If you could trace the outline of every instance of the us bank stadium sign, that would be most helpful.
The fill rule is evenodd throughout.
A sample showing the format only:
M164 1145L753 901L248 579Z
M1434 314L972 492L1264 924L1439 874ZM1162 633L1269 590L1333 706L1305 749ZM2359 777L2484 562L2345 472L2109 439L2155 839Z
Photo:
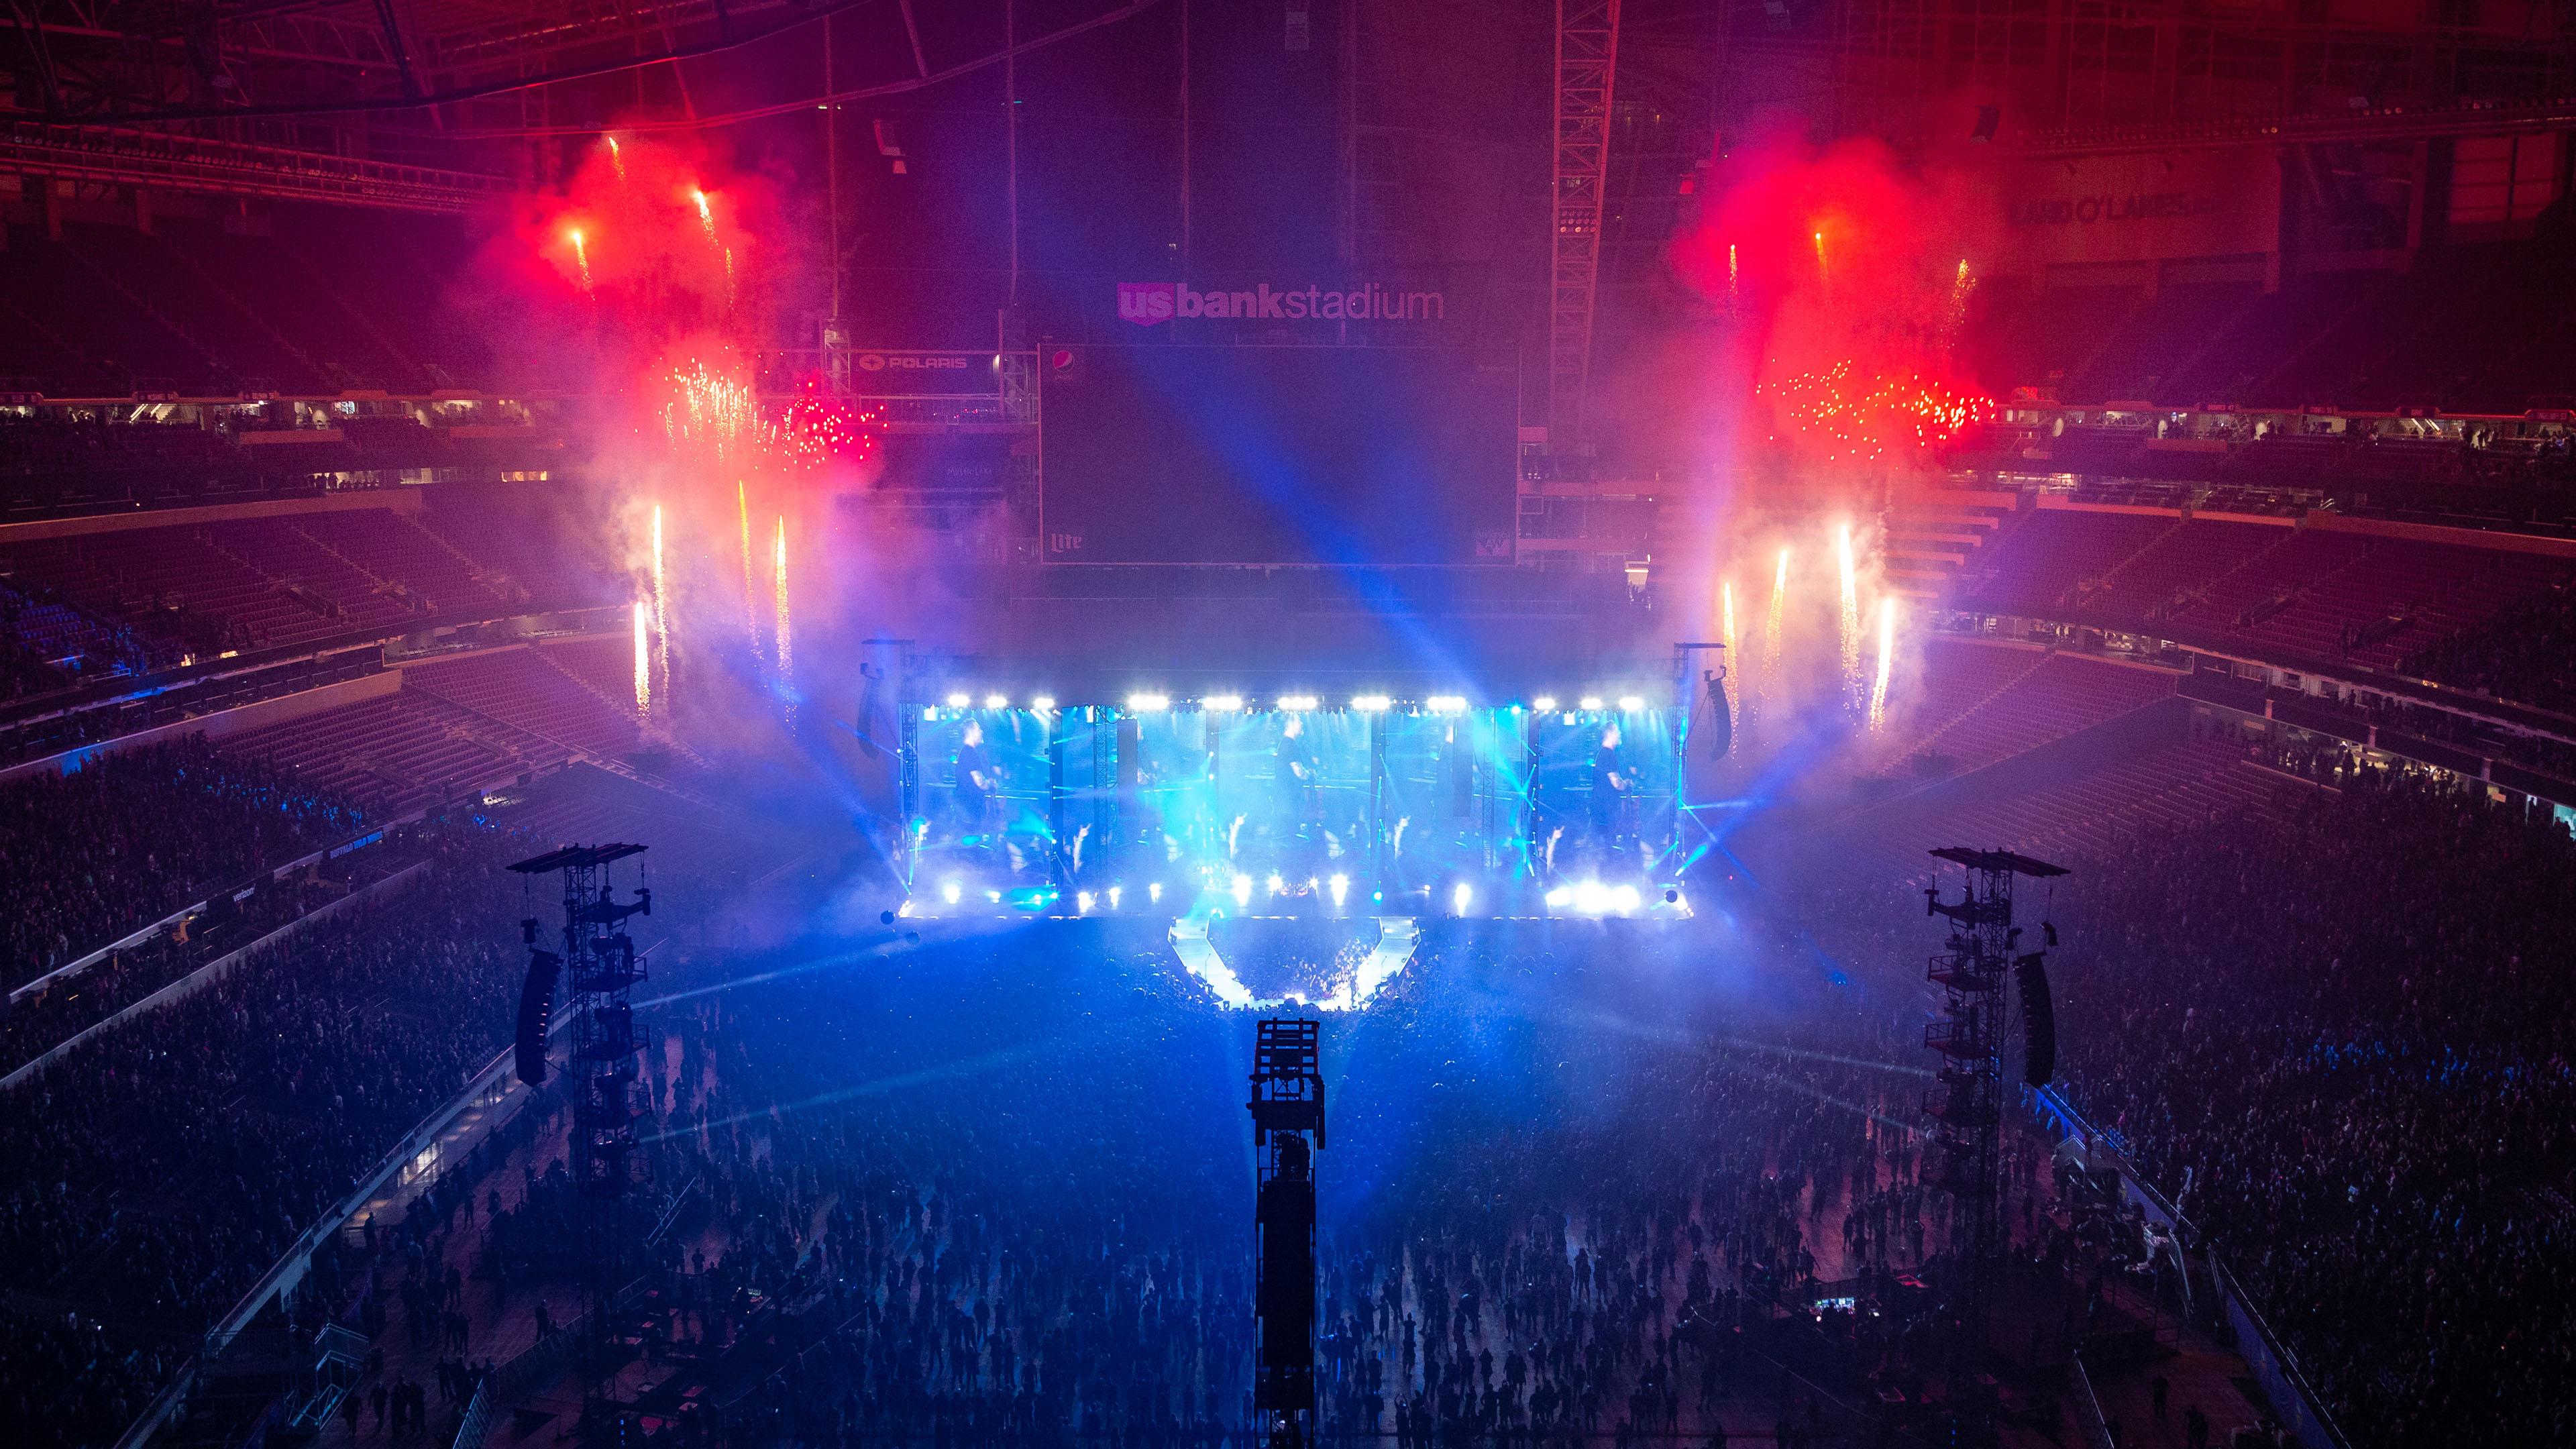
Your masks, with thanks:
M1411 289L1370 281L1348 286L1326 286L1321 283L1279 286L1264 281L1247 286L1218 286L1202 290L1186 282L1118 282L1117 305L1121 321L1145 327L1198 319L1248 321L1315 322L1445 323L1447 303L1442 291Z

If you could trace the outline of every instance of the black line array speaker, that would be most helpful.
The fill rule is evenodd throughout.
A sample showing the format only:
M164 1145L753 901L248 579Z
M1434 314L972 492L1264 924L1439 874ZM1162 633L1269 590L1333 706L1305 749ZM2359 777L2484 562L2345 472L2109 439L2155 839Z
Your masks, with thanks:
M2024 1079L2032 1087L2044 1086L2053 1078L2056 1041L2053 1007L2044 968L2044 953L2029 953L2018 958L2016 968L2025 1028L2025 1056Z
M517 1021L515 1065L519 1080L531 1086L541 1085L548 1076L547 1046L560 968L560 957L556 953L532 949L527 978L524 984Z

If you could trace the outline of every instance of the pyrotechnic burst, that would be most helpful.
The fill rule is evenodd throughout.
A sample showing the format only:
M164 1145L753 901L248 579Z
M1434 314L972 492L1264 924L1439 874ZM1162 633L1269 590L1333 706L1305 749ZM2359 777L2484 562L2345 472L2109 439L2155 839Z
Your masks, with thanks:
M1965 325L1969 303L1977 284L1977 279L1968 260L1963 258L1958 262L1950 299L1948 325L1950 333L1954 336Z
M787 530L786 519L782 514L776 522L773 550L775 603L775 657L778 679L783 691L792 691L792 672L793 668L791 600L789 584ZM787 693L789 716L792 724L792 693Z
M785 406L772 432L772 442L790 468L809 471L820 469L836 462L864 463L876 457L878 416L873 410L862 410L825 392L820 377L809 377L802 382L795 397Z
M670 396L663 409L664 428L675 450L697 450L703 463L723 471L748 462L758 438L758 405L751 387L735 375L709 368L703 361L692 360L669 374Z
M1959 390L1910 370L1882 376L1856 377L1853 363L1843 360L1820 372L1795 374L1780 382L1759 384L1757 394L1772 399L1781 428L1825 462L1876 462L1893 451L1910 454L1931 450L1969 426L1990 420L1996 407L1992 398Z

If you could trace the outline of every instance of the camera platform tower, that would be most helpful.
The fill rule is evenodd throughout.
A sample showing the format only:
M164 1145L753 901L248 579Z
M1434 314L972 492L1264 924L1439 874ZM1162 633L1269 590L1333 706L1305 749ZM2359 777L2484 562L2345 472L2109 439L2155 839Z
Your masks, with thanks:
M1314 1154L1325 1146L1324 1086L1320 1073L1319 1022L1311 1019L1270 1019L1258 1023L1249 1102L1258 1166L1256 1209L1257 1264L1254 1402L1260 1443L1280 1449L1303 1449L1315 1440L1314 1328L1316 1291Z

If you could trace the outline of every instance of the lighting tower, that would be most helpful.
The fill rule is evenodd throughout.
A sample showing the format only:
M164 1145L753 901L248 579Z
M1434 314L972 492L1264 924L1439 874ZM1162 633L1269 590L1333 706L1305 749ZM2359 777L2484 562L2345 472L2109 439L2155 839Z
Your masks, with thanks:
M1249 1106L1253 1119L1258 1170L1256 1209L1257 1266L1254 1404L1262 1444L1299 1449L1314 1442L1315 1398L1314 1333L1316 1287L1314 1154L1325 1146L1324 1086L1319 1071L1319 1022L1312 1019L1274 1019L1258 1022Z
M1937 884L1926 888L1927 913L1949 918L1945 953L1932 957L1927 976L1943 993L1944 1018L1926 1025L1925 1044L1940 1056L1937 1084L1925 1097L1933 1149L1924 1162L1924 1179L1957 1199L1953 1245L1958 1270L1951 1305L1969 1353L1982 1350L1991 1278L2002 1256L2000 1128L2002 1110L2005 989L2022 932L2013 923L2013 882L2016 875L2043 878L2066 875L2065 869L2009 851L1952 847L1933 850L1932 856L1964 866L1967 881L1957 902L1942 901Z
M509 866L526 876L561 872L565 920L561 961L567 974L573 1128L569 1155L582 1203L592 1347L602 1347L625 1260L623 1199L638 1182L634 1130L641 1044L635 1028L631 992L648 970L624 924L631 916L651 913L650 888L639 885L632 902L618 903L608 867L648 849L635 843L565 847ZM607 1365L604 1356L592 1366L604 1375Z

